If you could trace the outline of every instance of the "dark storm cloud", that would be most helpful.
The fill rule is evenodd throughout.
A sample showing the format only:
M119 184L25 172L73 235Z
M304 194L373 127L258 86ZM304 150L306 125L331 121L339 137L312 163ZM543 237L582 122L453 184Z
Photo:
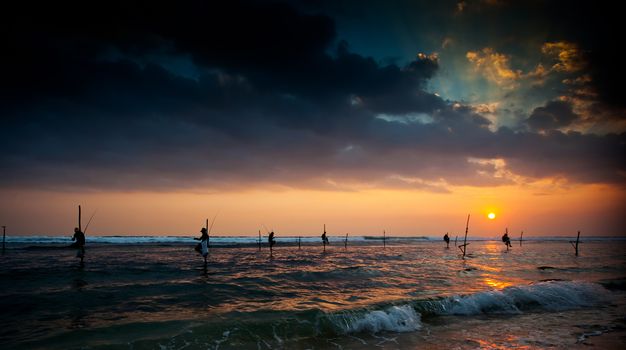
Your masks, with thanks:
M573 112L573 111L570 103L562 101L550 101L543 107L539 107L535 108L529 118L526 120L526 124L533 130L545 130L556 129L570 125L580 117Z
M626 97L623 83L626 79L626 68L618 52L622 33L622 13L619 3L607 1L551 1L532 0L528 1L466 1L465 14L458 17L458 24L463 28L473 28L464 33L465 39L480 43L480 38L491 40L497 37L497 45L515 52L519 47L532 41L555 42L563 41L574 43L580 48L580 54L585 63L580 74L588 73L591 78L589 84L598 94L598 100L610 106L622 108L626 107ZM622 110L618 117L626 118ZM494 43L484 42L484 46ZM484 25L486 19L490 25Z
M626 68L619 54L620 39L622 35L622 12L620 2L602 1L538 0L516 1L459 0L429 1L400 0L391 2L380 0L368 1L367 6L362 6L362 1L352 0L334 1L317 0L313 1L293 1L299 6L310 11L324 11L338 18L338 22L358 39L361 34L365 45L386 49L395 49L394 45L385 45L385 41L390 42L402 40L403 45L413 46L417 49L444 50L441 43L473 51L492 46L498 52L524 55L515 62L516 67L526 71L530 51L538 51L536 46L548 42L570 42L578 45L586 64L583 72L591 76L591 85L599 94L599 100L612 106L625 107L623 83L626 79ZM388 57L389 52L382 52L380 57ZM386 36L376 35L384 31ZM399 54L399 49L393 52Z
M443 190L440 184L491 185L511 181L503 177L484 176L497 171L491 162L468 162L468 158L506 160L512 170L526 176L563 176L582 182L622 182L624 167L617 160L624 150L624 135L597 136L552 132L545 135L489 129L490 121L466 106L449 102L425 90L426 83L439 69L437 58L422 55L405 65L385 64L351 51L347 43L338 39L333 20L325 15L299 12L288 4L257 2L232 2L216 5L202 1L132 2L75 2L71 7L48 3L21 3L22 8L3 12L5 49L12 54L2 57L2 129L7 131L0 141L1 185L56 188L135 189L222 188L269 184L334 188L338 182L369 183ZM196 76L186 75L181 67L166 64L167 58L175 58L195 67Z
M566 2L546 2L548 19L552 21L555 35L559 35L562 40L568 40L579 44L583 50L584 55L588 62L586 69L591 75L591 84L598 93L600 101L612 106L622 108L626 107L626 97L623 83L626 78L626 67L617 53L621 44L623 15L619 3L607 1L594 2L580 1Z

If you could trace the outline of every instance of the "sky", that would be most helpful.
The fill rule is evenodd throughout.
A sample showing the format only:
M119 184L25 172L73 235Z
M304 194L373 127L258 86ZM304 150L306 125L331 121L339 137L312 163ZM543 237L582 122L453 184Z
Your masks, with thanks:
M471 236L497 237L506 229L531 235L626 235L626 167L623 160L626 146L626 106L618 5L613 2L591 1L231 1L219 4L205 1L23 1L1 12L3 52L0 67L0 221L11 235L69 235L76 224L76 206L82 205L85 218L96 212L88 235L195 235L206 219L218 215L212 232L218 235L254 235L267 227L280 235L320 235L324 223L331 234L441 235L462 233L469 213Z

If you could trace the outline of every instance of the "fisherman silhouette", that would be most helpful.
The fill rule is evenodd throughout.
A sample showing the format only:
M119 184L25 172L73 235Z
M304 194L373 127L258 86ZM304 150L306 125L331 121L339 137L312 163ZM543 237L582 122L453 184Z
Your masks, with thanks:
M84 250L85 242L85 236L83 232L78 228L74 228L74 234L72 238L72 241L76 241L70 245L70 247L79 249L78 250L76 256L80 258L80 262L82 266L84 262L85 248Z
M328 238L327 237L325 229L323 233L321 236L323 244L324 250L325 253L325 248L327 244L329 244Z
M449 248L449 245L450 239L448 235L448 233L446 233L443 238L443 239L446 243L446 248Z
M208 241L209 237L208 232L206 228L202 228L200 232L201 232L201 237L193 239L201 241L195 247L195 251L196 251L204 257L205 262L205 264L207 259L208 253Z
M508 237L508 232L505 232L503 236L502 235L502 240L507 247L507 251L509 248L510 247L512 247L509 236Z
M269 233L268 239L268 243L270 247L270 249L271 251L276 242L274 238L274 233L273 231Z

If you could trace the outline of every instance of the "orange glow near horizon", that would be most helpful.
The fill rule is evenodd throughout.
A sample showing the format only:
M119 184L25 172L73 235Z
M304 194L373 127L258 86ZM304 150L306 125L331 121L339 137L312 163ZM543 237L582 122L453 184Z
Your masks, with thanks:
M500 231L486 215L491 212L513 232L522 230L529 235L574 235L578 229L589 235L623 235L623 212L626 195L624 189L606 185L572 185L567 188L539 192L535 189L518 186L478 187L454 187L447 193L440 193L402 189L374 189L358 191L333 191L290 189L278 190L247 190L211 193L159 192L86 192L82 193L0 190L0 222L7 227L7 234L20 235L69 235L76 222L76 206L82 204L84 222L96 208L97 212L90 227L91 235L196 235L206 218L210 219L219 211L213 230L216 235L255 235L264 225L274 230L279 235L319 235L325 223L330 235L375 235L385 230L401 236L436 236L448 232L461 235L465 229L466 214L471 213L469 237L499 237ZM506 213L496 209L507 207Z

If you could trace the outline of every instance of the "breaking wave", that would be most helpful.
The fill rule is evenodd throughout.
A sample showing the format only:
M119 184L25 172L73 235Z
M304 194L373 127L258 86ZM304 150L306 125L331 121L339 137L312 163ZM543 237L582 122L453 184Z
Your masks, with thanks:
M375 310L362 313L354 313L348 312L331 316L331 320L345 333L355 333L364 332L377 333L382 331L397 332L408 332L422 329L421 317L411 305L403 305L401 306L392 306L382 310Z
M460 296L455 296L426 303L426 307L423 311L437 315L474 315L491 313L514 314L529 310L538 309L548 311L559 311L598 305L610 299L610 292L600 285L593 283L569 281L547 281L529 285L508 287L501 290L489 291Z
M547 281L529 285L508 287L502 290L480 292L472 294L448 297L432 300L413 301L406 304L388 306L372 310L345 311L328 315L328 318L341 333L357 333L362 332L377 333L382 331L395 332L408 332L422 329L422 317L429 317L445 315L470 316L485 314L518 314L530 311L560 311L594 306L611 301L611 293L600 284L571 281Z

